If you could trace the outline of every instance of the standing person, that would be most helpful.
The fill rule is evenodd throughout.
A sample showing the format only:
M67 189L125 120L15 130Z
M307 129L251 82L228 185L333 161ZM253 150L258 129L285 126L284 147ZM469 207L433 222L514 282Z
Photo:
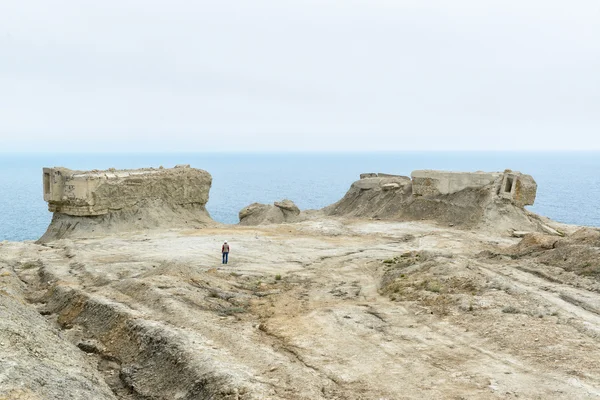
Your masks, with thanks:
M222 262L223 264L227 264L228 262L228 255L230 248L229 243L228 245L227 241L224 241L224 243L222 246Z

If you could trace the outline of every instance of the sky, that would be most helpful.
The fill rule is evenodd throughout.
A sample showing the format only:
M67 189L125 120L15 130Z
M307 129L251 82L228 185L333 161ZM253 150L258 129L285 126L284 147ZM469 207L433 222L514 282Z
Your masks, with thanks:
M600 2L596 0L190 0L52 0L1 0L0 5L0 152L137 152L499 150L600 150Z

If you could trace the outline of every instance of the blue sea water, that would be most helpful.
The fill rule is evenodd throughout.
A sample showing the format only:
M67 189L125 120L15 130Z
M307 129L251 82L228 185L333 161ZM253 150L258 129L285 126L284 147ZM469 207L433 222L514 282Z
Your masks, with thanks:
M37 239L43 234L52 217L42 197L42 167L59 166L81 170L114 168L171 167L177 164L186 164L209 171L214 179L207 208L214 219L224 223L237 223L238 210L253 202L271 203L284 198L292 199L301 209L314 209L323 207L340 199L362 172L380 172L408 175L414 169L436 169L462 171L502 171L507 168L531 174L538 182L538 194L535 205L528 209L561 222L600 227L600 152L406 152L400 153L263 153L115 154L0 154L0 240L20 241Z

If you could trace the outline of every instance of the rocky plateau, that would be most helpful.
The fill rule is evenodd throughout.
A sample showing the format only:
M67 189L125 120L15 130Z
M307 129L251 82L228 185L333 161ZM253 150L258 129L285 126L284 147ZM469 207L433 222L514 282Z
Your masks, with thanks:
M56 400L61 399L311 399L600 399L600 229L565 225L534 214L524 208L535 200L537 186L532 177L508 170L496 173L451 173L439 171L415 171L411 177L372 173L361 176L340 201L321 210L300 210L288 199L268 206L255 203L241 210L239 225L225 225L212 221L205 208L212 179L207 172L184 166L168 170L96 171L44 170L44 195L54 216L47 233L37 242L1 242L0 251L0 399ZM221 264L220 248L225 239L231 246L228 265Z

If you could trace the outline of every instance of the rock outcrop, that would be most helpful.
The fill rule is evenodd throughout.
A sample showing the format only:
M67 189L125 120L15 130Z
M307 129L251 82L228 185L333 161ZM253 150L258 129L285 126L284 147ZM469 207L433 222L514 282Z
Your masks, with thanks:
M15 271L22 267L18 262L8 263L0 256L0 308L2 315L0 319L0 399L84 399L113 400L117 399L103 379L101 374L89 361L88 357L65 339L58 329L52 325L31 305L27 304L25 292L30 279L25 284L24 276L18 276ZM41 262L29 262L24 265L29 271L39 267Z
M584 227L565 237L559 237L547 234L533 233L528 234L517 244L498 252L499 254L508 255L514 258L534 260L544 265L555 267L580 275L600 278L600 229Z
M331 215L339 215L355 217L386 218L391 218L400 213L404 203L412 196L412 187L411 178L404 176L393 176L381 174L362 174L361 179L353 183L351 187L344 197L338 202L324 209L325 213Z
M401 220L433 220L438 222L467 228L478 227L495 230L551 231L538 217L524 209L524 206L533 204L536 196L537 184L531 176L508 170L504 172L480 172L470 173L426 170L417 170L412 173L412 179L407 177L373 173L361 174L361 179L353 183L350 189L340 201L323 209L326 215L332 215Z
M239 213L240 224L244 225L275 224L289 222L299 222L301 213L298 207L290 200L285 199L272 205L268 205L259 203L254 203L242 209Z
M208 201L212 178L208 172L184 165L169 169L108 170L104 171L75 171L64 168L44 168L44 198L48 203L49 211L54 213L52 221L47 231L39 241L43 242L68 237L159 228L163 229L198 226L212 221L205 207Z

